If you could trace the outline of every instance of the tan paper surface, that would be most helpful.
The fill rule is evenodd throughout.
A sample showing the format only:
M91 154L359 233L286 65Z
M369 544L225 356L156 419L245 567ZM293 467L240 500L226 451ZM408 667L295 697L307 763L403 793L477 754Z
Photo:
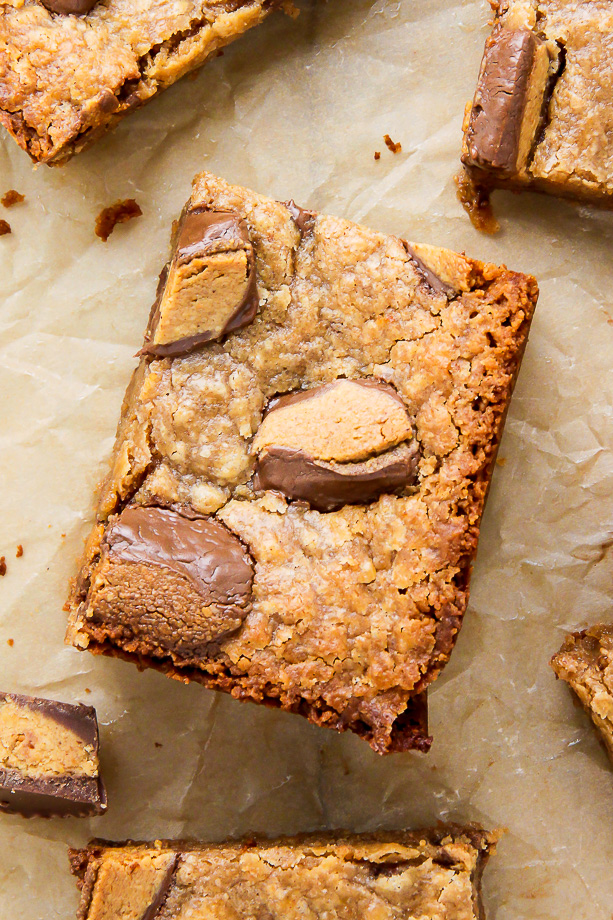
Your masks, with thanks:
M613 216L541 197L495 196L503 230L495 239L478 235L457 203L452 177L457 168L463 106L473 93L490 11L486 0L334 0L305 3L298 22L277 15L206 67L127 119L114 134L61 169L32 169L26 156L3 134L0 149L1 193L12 187L26 194L26 202L0 214L11 222L14 234L0 239L0 449L1 483L0 546L9 570L0 583L0 686L95 705L101 722L103 767L110 798L108 815L96 820L42 821L0 816L0 920L68 920L76 913L77 893L67 867L66 844L81 845L94 835L115 839L189 835L214 839L250 832L270 834L339 826L352 830L401 827L450 819L472 819L509 829L485 877L489 920L611 920L613 909L613 773L587 721L547 665L567 629L611 617L613 501L613 323L612 272ZM314 728L298 717L279 714L63 646L67 584L92 520L93 490L105 471L122 400L167 249L170 226L189 194L192 175L204 168L273 196L338 214L414 240L449 246L535 273L542 291L485 516L469 611L451 663L431 692L432 752L378 758L361 740ZM98 209L122 197L136 197L144 217L117 229L105 245L92 232ZM382 142L385 133L403 145L394 156Z

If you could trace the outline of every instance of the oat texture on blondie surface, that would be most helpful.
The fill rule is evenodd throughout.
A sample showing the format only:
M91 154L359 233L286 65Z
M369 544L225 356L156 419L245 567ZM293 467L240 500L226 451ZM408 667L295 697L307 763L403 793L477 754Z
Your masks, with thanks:
M423 714L423 693L448 660L466 609L470 573L495 454L537 296L535 279L446 251L377 233L334 217L316 215L202 173L175 232L171 260L162 273L139 364L126 395L111 470L100 497L98 514L72 598L68 640L77 647L115 655L252 700L302 714L321 725L358 732L379 752L429 747Z
M301 837L215 845L159 841L149 844L110 844L94 840L86 849L70 851L72 870L78 878L82 896L77 920L103 920L110 917L157 917L166 920L217 918L227 920L240 916L265 916L281 920L326 916L334 920L359 920L374 913L383 920L400 920L418 917L424 920L484 920L480 886L482 872L500 837L475 825L452 825L415 831L362 836Z
M482 191L497 187L527 188L613 207L613 8L607 0L502 0L498 5L492 34L487 41L475 98L466 111L462 160L474 185Z
M125 115L193 69L202 65L212 54L263 20L274 8L292 9L292 4L283 0L143 0L137 5L128 0L5 0L0 7L0 121L35 162L60 163L79 151L119 121Z

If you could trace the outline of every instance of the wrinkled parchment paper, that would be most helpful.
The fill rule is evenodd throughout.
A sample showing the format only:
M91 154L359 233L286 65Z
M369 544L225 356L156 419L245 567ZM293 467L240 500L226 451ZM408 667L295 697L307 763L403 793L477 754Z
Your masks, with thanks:
M0 816L0 920L73 920L78 896L67 866L66 844L81 845L94 835L115 839L190 836L214 839L251 832L272 834L338 827L360 830L469 819L509 829L485 876L489 920L611 920L613 901L613 773L586 719L547 665L567 629L612 617L613 519L613 321L612 274L613 216L538 196L495 196L503 230L493 239L475 232L457 201L452 177L457 167L463 106L473 93L490 11L485 0L306 0L298 22L279 15L248 35L191 80L185 79L62 169L35 169L7 136L0 138L0 193L12 187L26 195L26 202L0 214L11 222L14 234L0 238L0 464L2 471L0 548L9 568L0 585L0 683L2 688L95 704L101 724L102 763L111 802L107 815L95 820L28 820ZM189 195L191 177L203 167L280 199L289 199L419 241L457 248L537 275L542 293L511 410L484 522L469 611L451 662L431 692L432 752L379 758L359 739L314 728L305 722L129 666L64 647L66 587L92 520L93 490L106 469L122 399L167 249L171 222ZM144 217L118 228L105 245L92 232L99 208L123 197L136 197ZM403 143L401 154L387 151L383 134Z

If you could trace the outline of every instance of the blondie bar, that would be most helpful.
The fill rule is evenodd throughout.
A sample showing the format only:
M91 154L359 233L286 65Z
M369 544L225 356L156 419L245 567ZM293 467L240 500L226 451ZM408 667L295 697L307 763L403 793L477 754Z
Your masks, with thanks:
M136 5L130 0L8 0L0 6L0 121L35 162L60 163L79 151L117 123L125 115L206 61L212 54L260 22L275 8L293 9L290 0L184 0L179 4L166 0L142 0Z
M78 648L124 657L167 674L301 714L318 724L363 735L378 753L428 747L424 693L449 658L466 608L470 572L492 466L537 296L535 279L441 249L415 244L264 197L203 173L175 230L171 259L162 273L139 364L125 398L112 469L100 496L98 516L72 597L68 640Z
M106 793L99 775L98 748L98 729L95 711L92 707L2 692L0 696L0 812L15 812L28 816L68 815L87 816L101 814L106 808Z
M380 920L444 920L483 920L480 886L482 871L500 836L474 825L452 826L420 831L345 837L307 837L270 841L214 845L159 841L149 844L111 844L95 841L83 850L71 850L71 867L80 880L81 899L77 920L101 920L118 917L164 920L251 917L294 919L324 917L336 920L376 916Z
M613 207L613 68L610 63L613 50L613 6L603 0L499 0L492 34L487 42L474 101L466 110L462 159L477 194L484 195L492 188L531 189Z
M600 624L567 636L559 652L552 657L551 664L557 676L567 682L592 720L605 744L609 756L613 762L613 626Z

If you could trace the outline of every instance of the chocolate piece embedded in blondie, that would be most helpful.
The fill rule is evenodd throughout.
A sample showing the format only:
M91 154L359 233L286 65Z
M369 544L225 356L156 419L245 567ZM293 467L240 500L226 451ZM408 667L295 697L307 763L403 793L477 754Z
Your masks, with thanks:
M136 6L128 0L23 0L0 7L0 121L36 162L59 163L81 150L125 116L187 73L202 65L211 55L260 22L275 8L293 8L288 0L188 0L176 5L167 0L142 0Z
M159 841L149 844L111 844L95 841L84 850L70 850L72 871L80 878L81 900L77 920L96 920L123 915L129 904L129 917L175 919L189 916L195 920L213 916L220 920L238 917L264 917L296 920L305 916L347 920L374 915L383 919L402 918L483 920L480 886L482 871L500 836L474 825L452 826L417 831L353 836L296 837L280 840L216 845Z
M449 252L404 241L272 200L203 173L175 230L172 259L161 277L141 359L125 399L112 470L101 493L97 520L72 599L69 641L77 647L115 655L251 700L305 715L317 724L360 734L379 752L429 748L423 694L449 658L466 607L469 577L494 458L537 296L535 279Z
M516 189L527 188L613 207L613 69L610 64L613 47L613 10L610 4L591 0L503 0L498 6L493 32L487 42L473 105L467 108L462 159L478 195L497 187Z
M567 636L559 652L555 654L551 660L551 664L557 676L567 682L591 718L605 744L609 756L613 762L613 625L600 624Z
M106 808L106 794L99 775L98 752L98 731L95 710L91 707L2 692L0 696L0 812L14 812L29 816L67 815L86 816L101 814Z

